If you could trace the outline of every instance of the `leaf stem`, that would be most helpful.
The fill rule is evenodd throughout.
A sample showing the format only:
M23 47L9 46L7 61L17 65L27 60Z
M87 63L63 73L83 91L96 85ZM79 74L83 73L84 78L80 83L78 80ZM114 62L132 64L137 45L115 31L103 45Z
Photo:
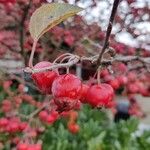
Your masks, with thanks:
M32 68L33 68L33 59L36 48L37 42L37 40L34 40L31 53L30 56L29 63L29 67Z

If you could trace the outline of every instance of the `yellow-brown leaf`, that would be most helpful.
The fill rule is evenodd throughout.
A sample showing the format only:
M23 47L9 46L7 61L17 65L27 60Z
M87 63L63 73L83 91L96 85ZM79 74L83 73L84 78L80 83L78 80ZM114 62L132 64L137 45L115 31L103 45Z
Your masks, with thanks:
M42 35L50 29L55 26L69 17L73 16L74 15L82 10L84 10L83 9L77 6L75 6L65 3L53 3L49 4L45 4L43 5L35 11L31 17L29 26L29 30L31 35L34 40L38 40Z

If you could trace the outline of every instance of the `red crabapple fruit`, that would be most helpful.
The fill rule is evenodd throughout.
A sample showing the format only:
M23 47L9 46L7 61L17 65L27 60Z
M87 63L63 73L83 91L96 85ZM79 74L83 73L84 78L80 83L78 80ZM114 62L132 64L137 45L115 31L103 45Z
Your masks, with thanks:
M113 97L114 93L113 88L108 84L101 84L99 85L94 85L89 88L86 96L87 102L88 103L93 107L104 107L102 106L106 107L108 106L110 102L112 102Z
M52 84L54 80L58 75L56 71L45 71L43 72L33 73L32 75L32 79L33 79L37 86L43 94L51 94L51 90ZM39 69L51 66L52 64L50 62L44 61L42 62L40 62L34 66L34 69Z
M72 109L76 104L80 98L81 96L82 83L81 83L80 79L78 79L75 75L71 74L64 74L66 75L61 75L56 78L53 83L52 88L52 93L54 97L55 104L58 106L58 110L62 110L64 111Z

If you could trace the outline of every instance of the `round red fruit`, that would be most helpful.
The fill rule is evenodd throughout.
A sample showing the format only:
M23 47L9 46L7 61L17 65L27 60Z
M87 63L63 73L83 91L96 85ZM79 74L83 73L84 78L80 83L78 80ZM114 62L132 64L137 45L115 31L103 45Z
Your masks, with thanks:
M118 80L116 79L114 79L109 82L109 84L114 88L112 89L117 90L120 86L120 84Z
M0 121L0 127L4 127L8 125L9 124L9 120L6 118L1 118Z
M70 124L68 125L68 129L71 133L75 134L79 132L80 128L78 124Z
M128 81L128 78L125 76L120 76L119 75L118 80L121 86L122 85L126 85Z
M27 122L22 122L19 124L19 128L22 132L25 128L26 130L27 125L28 126Z
M76 104L78 101L78 100L81 96L82 83L81 83L80 79L78 79L75 75L71 74L64 74L66 75L62 75L56 78L53 83L52 88L52 93L54 97L54 100L56 104L58 107L58 109L69 110L73 108Z
M107 69L103 69L100 74L100 75L102 78L107 76L108 74L109 76L109 71Z
M98 85L94 85L90 87L87 93L86 97L87 101L91 106L96 107L103 107L101 106L107 107L108 104L112 101L113 97L114 94L113 89L110 85L106 84L102 84Z
M48 115L47 119L47 123L52 124L56 121L57 121L57 120L59 117L59 115L57 111L53 111Z
M28 145L24 143L22 143L17 146L17 150L28 150Z
M104 81L108 83L109 82L112 80L113 80L113 76L111 75L107 75L104 77Z
M128 92L134 94L139 92L139 88L135 83L131 83L127 85Z
M114 91L112 87L113 86L111 86L108 84L102 84L105 89L109 89L107 91L109 95L109 101L108 99L109 103L112 99L114 95Z
M19 123L15 122L11 122L11 124L9 124L10 132L13 133L19 131Z
M52 84L54 80L58 75L56 71L45 71L43 72L33 73L32 75L32 79L33 79L37 86L43 94L51 94L51 90ZM49 67L52 65L50 62L42 61L44 62L41 62L35 65L34 68L35 69L39 69Z
M43 112L42 110L39 114L39 118L43 121L46 121L48 116L48 112L43 110Z
M86 95L89 88L89 86L85 84L82 84L81 96L80 100L82 103L86 103Z

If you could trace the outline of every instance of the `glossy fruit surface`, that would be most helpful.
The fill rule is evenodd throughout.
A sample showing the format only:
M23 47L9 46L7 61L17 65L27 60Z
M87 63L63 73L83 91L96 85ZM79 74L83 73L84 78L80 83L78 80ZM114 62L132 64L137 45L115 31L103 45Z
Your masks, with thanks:
M32 74L32 78L37 86L43 94L51 94L51 90L52 84L54 80L58 75L56 71L44 71L46 72L42 72L34 73ZM34 68L35 69L43 68L48 67L52 65L50 62L42 61L44 62L41 62L35 65Z
M75 75L69 74L64 74L66 75L62 75L56 78L56 79L53 83L52 88L52 92L53 96L58 98L61 97L67 97L73 99L77 99L79 98L81 94L81 90L82 86L81 82Z
M52 93L54 97L54 100L57 106L60 108L60 107L65 109L65 106L68 110L69 109L74 106L75 106L75 105L78 101L78 100L81 96L82 83L81 83L80 79L78 79L75 75L69 74L64 74L66 75L62 75L56 78L53 83L52 88Z
M113 87L114 90L117 90L120 86L119 80L116 79L116 78L112 80L108 83Z
M85 84L82 84L81 95L80 101L83 103L86 103L86 95L89 88L89 86Z
M106 84L101 84L99 85L94 85L89 88L86 96L87 101L91 106L96 107L103 107L101 106L107 107L112 100L114 94L113 89L110 85Z

